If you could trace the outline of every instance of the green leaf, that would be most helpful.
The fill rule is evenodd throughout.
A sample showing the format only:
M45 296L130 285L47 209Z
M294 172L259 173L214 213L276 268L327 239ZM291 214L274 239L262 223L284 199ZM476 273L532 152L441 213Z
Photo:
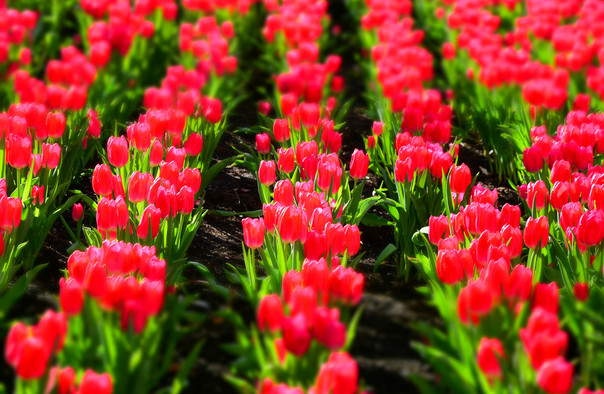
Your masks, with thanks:
M379 267L384 260L397 250L396 246L394 244L390 243L384 248L376 260L374 266L374 272L376 272Z

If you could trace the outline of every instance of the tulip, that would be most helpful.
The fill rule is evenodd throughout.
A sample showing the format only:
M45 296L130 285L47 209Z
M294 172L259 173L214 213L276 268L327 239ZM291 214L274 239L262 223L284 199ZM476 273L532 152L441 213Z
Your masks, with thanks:
M295 165L295 160L294 162L295 157L294 148L283 149L285 148L278 148L278 158L277 165L280 171L287 173L291 173L294 169Z
M111 170L106 164L97 164L93 172L92 183L93 189L95 193L101 196L107 196L112 193L111 182L112 175Z
M536 249L537 247L544 248L548 242L549 230L549 224L546 216L542 216L537 219L531 217L527 220L526 225L524 232L524 241L526 246L531 249Z
M78 393L81 394L111 394L113 390L112 380L108 373L100 374L100 375L91 370L87 370L84 374L81 381Z
M469 168L465 163L460 166L455 166L451 168L450 179L450 184L451 190L455 193L464 193L467 189L471 182L472 176Z
M596 210L594 211L586 211L581 217L577 226L576 234L578 242L588 247L599 245L604 238L604 212L600 210Z
M16 133L12 133L7 136L5 141L6 145L6 160L10 166L16 169L21 169L29 166L31 162L32 150L32 141L30 136L20 136Z
M142 239L146 239L149 235L149 229L151 229L151 238L154 239L156 238L159 232L159 228L161 223L161 210L154 205L150 203L145 209L141 215L139 224L137 227L137 234L138 238Z
M334 350L341 348L345 344L346 338L346 326L338 320L339 318L339 310L336 308L330 309L326 307L320 307L315 310L312 322L312 334L316 340L324 345L329 349Z
M538 370L537 381L539 385L545 392L550 394L563 393L567 393L571 390L573 377L573 365L565 360L560 355L559 357L544 362Z
M534 145L525 149L523 153L523 162L527 171L534 173L538 172L542 169L544 161L544 155L540 146L538 145Z
M448 284L454 284L463 279L464 273L463 267L461 261L457 257L457 252L452 250L440 250L437 257L436 263L437 275L442 282Z
M264 239L264 234L265 230L263 218L258 219L246 218L242 220L243 230L244 242L247 247L251 249L256 249L261 247L263 243Z
M66 120L64 114L61 112L52 113L48 113L46 120L46 127L48 134L49 138L61 138L64 132Z
M372 127L372 131L373 135L378 136L379 136L382 134L383 128L383 123L379 121L374 121Z
M553 314L557 315L558 311L559 299L559 291L557 286L555 282L548 283L550 284L539 283L535 285L532 305L533 311L539 307L540 307Z
M257 134L255 138L256 138L256 148L259 154L267 154L270 152L271 148L270 136L266 133L261 133L263 134Z
M78 281L73 278L66 279L62 277L59 282L60 288L59 299L62 310L69 316L73 316L79 314L83 306L84 296L82 285Z
M486 376L490 379L497 379L502 377L502 370L499 359L504 358L505 353L501 342L495 338L491 339L484 337L480 341L478 349L477 360L479 367Z
M294 201L294 188L289 178L284 180L279 181L275 184L274 191L274 201L284 206L289 206L293 205Z
M281 329L284 317L283 305L280 297L274 293L263 297L259 305L257 313L257 319L260 330L264 331L268 329L273 333Z
M203 114L207 121L214 124L218 123L221 119L222 115L222 104L219 99L215 99L204 97L203 101L202 99Z
M573 293L575 297L578 301L582 302L586 301L589 297L589 288L587 283L582 283L578 282L574 284L573 289Z
M543 209L547 203L549 199L549 195L548 190L545 184L542 180L540 180L534 183L529 183L527 186L527 203L532 210L534 206L538 210Z
M310 346L311 336L308 325L307 319L304 314L300 313L292 317L284 317L282 325L284 343L287 350L298 357L304 355Z
M202 136L196 133L191 133L187 139L184 145L185 152L187 156L193 157L197 156L201 153L203 146L203 140Z
M357 149L355 149L352 155L350 165L350 176L356 180L364 178L367 174L369 162L369 156L362 151Z
M429 219L429 239L432 244L437 244L439 240L449 236L449 223L447 217L443 215L437 217L431 216Z
M72 217L74 221L79 222L82 217L83 213L83 207L80 203L76 203L73 205L72 212Z
M258 179L264 186L269 186L275 183L276 177L276 166L274 161L268 161L262 160L259 167L258 174Z
M358 392L358 367L355 361L346 353L332 353L326 363L322 365L320 370L314 388L310 391L318 394L327 394L331 393L352 394Z

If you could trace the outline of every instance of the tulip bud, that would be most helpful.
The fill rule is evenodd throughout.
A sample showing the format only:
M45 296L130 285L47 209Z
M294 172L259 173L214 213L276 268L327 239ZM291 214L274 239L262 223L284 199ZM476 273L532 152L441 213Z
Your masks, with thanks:
M263 297L259 305L257 315L257 319L260 330L264 331L268 329L272 332L275 332L281 328L283 323L284 315L282 302L280 297L274 293Z
M113 387L110 375L108 373L100 374L100 375L91 370L87 370L84 374L81 381L78 393L81 394L111 394L113 390Z
M259 154L267 154L269 153L271 149L270 137L267 133L263 133L261 134L257 134L255 138L256 138L256 148Z
M258 179L263 185L270 186L275 182L276 178L276 166L274 161L268 161L262 160L259 167L258 175Z
M242 220L243 230L244 242L247 247L251 249L256 249L262 246L264 239L264 230L265 232L264 222L262 218L258 219L246 218Z
M350 169L350 176L356 180L364 178L367 174L369 161L369 156L362 151L357 149L355 149L353 153L351 158Z

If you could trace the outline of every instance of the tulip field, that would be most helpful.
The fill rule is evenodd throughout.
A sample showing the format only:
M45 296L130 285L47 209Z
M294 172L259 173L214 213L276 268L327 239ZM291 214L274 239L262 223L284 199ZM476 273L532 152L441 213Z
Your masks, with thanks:
M0 333L5 353L0 365L0 393L244 393L281 394L428 393L604 393L604 0L0 0Z

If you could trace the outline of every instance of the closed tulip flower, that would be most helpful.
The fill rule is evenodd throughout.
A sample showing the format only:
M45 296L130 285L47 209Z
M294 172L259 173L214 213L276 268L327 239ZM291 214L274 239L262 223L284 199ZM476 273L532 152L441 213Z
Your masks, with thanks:
M255 138L256 138L256 145L255 145L258 152L258 153L263 154L268 154L271 150L271 146L270 137L267 133L263 133L261 134L257 134Z
M570 392L572 387L573 375L573 365L560 356L554 359L546 361L539 369L537 377L537 381L540 387L548 394L562 394Z
M604 238L604 212L600 210L596 210L594 211L587 211L582 215L576 230L577 240L582 244L588 247L599 245Z
M259 167L258 175L258 179L264 186L269 186L275 183L276 177L276 166L274 161L268 161L262 160Z
M291 173L295 167L295 153L293 148L283 149L285 148L279 148L278 153L278 160L277 165L280 171L287 173Z
M455 193L464 193L467 189L471 182L472 176L469 168L465 163L460 166L455 166L451 168L450 179L450 184L451 190Z
M20 136L14 133L12 133L7 136L5 141L6 147L6 160L10 166L16 169L21 169L29 166L31 162L32 152L32 141L30 136Z
M184 147L186 155L192 157L197 156L201 153L203 146L203 140L202 136L196 133L191 133L185 142Z
M497 379L502 377L502 369L500 363L500 359L504 358L505 353L501 342L496 338L491 339L489 338L483 337L479 344L477 358L478 364L483 373L490 379Z
M309 324L304 314L300 313L293 317L284 317L282 326L283 334L283 338L286 349L291 353L299 357L305 354L310 345L311 339L311 334L309 330Z
M262 218L258 219L246 218L242 220L244 242L247 247L251 249L256 249L262 246L264 239L264 235L265 231L264 222Z
M78 394L112 394L113 388L111 377L108 373L98 374L91 370L87 370L84 374L80 383Z
M61 138L64 132L66 120L64 114L61 112L52 113L48 113L46 120L46 127L48 134L49 138Z
M532 173L539 172L543 168L544 160L544 156L541 148L539 145L535 145L525 149L523 153L523 162L527 171Z
M367 174L369 161L369 156L362 151L357 149L355 149L353 153L351 158L350 169L350 176L356 180L364 178Z
M259 305L257 313L257 319L259 328L263 331L270 330L271 332L275 332L281 329L284 317L283 305L280 297L274 293L263 297Z
M544 248L548 242L549 230L549 224L546 216L542 216L537 219L531 217L527 220L526 225L524 232L524 241L526 246L531 249L536 249L537 247Z

